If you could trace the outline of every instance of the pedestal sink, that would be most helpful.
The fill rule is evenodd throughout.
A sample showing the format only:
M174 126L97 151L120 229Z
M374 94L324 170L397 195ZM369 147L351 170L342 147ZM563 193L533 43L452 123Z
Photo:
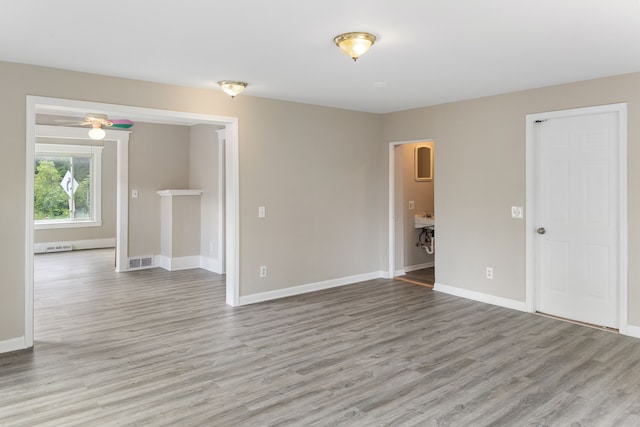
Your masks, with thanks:
M420 215L416 214L414 218L414 227L417 228L422 228L432 226L436 225L435 224L435 218L433 217L429 218L424 215Z

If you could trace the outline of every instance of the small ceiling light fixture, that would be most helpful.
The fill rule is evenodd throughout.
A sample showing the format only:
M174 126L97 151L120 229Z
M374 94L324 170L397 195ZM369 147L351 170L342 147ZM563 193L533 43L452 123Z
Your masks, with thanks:
M228 81L219 81L218 84L224 92L233 98L241 93L248 85L248 83L239 81Z
M89 130L88 134L91 139L96 140L101 140L106 136L106 132L101 128L101 124L98 122L93 122L92 125L92 129Z
M376 41L376 37L372 34L364 32L350 32L339 35L334 38L335 43L341 50L355 61L362 55L367 52Z

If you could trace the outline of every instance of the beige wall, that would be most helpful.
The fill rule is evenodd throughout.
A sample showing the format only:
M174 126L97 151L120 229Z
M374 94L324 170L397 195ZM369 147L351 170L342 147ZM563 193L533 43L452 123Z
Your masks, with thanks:
M247 108L242 109L240 120L240 235L241 296L299 285L379 271L383 214L381 200L387 197L387 190L379 186L385 162L379 155L381 123L378 115L256 98L245 98ZM269 278L258 278L259 265L268 265ZM266 219L257 219L258 206L266 206Z
M116 235L116 156L117 148L115 144L107 141L97 143L104 146L102 154L101 202L102 210L102 226L96 227L70 228L34 230L34 243L46 243L61 242L111 238L115 239ZM39 138L37 142L47 143L70 144L74 144L87 145L78 142L78 140L67 140Z
M524 115L529 113L618 102L629 103L629 260L640 256L640 195L635 188L640 172L634 165L640 161L640 145L635 143L640 133L640 73L437 106L385 115L377 115L252 97L247 93L232 100L219 91L189 88L0 62L0 126L3 130L0 155L5 162L4 173L16 179L0 181L0 191L15 209L0 209L0 239L6 243L0 253L0 342L24 335L25 228L27 224L25 180L26 94L235 117L239 118L240 215L240 294L245 295L383 270L387 265L388 141L434 139L438 144L435 198L438 225L437 270L440 283L520 301L524 300L524 222L510 219L509 207L524 204ZM148 215L155 211L159 222L158 189L189 185L188 167L176 168L177 164L189 165L189 150L155 141L176 133L172 141L189 142L189 133L169 126L164 133L137 125L130 143L130 187L141 191L140 198L130 204L130 224L143 224L131 231L130 255L156 253L159 248L159 224L147 229ZM630 321L640 326L640 266L630 262L629 273ZM485 265L494 266L495 279L489 283L483 275ZM269 278L258 279L259 265L269 266ZM266 206L267 218L257 219L257 207ZM149 158L149 151L158 153L159 158ZM149 138L139 142L145 132Z
M434 180L430 181L416 181L414 170L415 148L419 145L427 145L434 149L434 142L422 142L424 143L406 144L398 146L402 160L403 198L404 231L404 267L409 267L432 262L434 261L434 255L427 254L424 249L415 246L421 230L414 228L414 214L434 213ZM409 201L414 201L414 209L409 211L408 207ZM435 160L435 149L434 152L433 150Z
M640 257L640 194L635 186L640 178L640 169L633 166L640 163L640 144L636 143L640 134L640 73L632 74L472 100L384 115L383 150L392 141L432 138L437 142L437 184L435 190L435 204L437 208L437 248L436 267L439 283L524 302L525 290L525 238L524 221L510 219L510 206L525 206L525 114L622 102L628 102L629 228L629 318L631 324L640 326L640 265L631 261ZM494 267L494 281L483 278L485 266Z
M380 175L386 168L385 159L380 154L381 119L378 115L252 97L247 93L233 100L219 91L181 87L0 62L0 126L3 130L0 157L5 160L5 173L16 180L0 182L0 189L16 209L0 209L0 240L12 243L3 247L0 260L3 277L0 283L0 342L24 335L24 305L25 185L26 95L35 95L233 117L239 118L240 217L240 293L244 295L378 271L382 257L385 189ZM189 165L189 149L179 150L176 145L161 142L175 133L174 141L189 142L189 133L168 126L165 133L136 123L130 142L129 189L139 189L140 197L130 201L130 256L159 252L159 197L154 191L169 187L187 188L189 181L188 166L177 168L177 164ZM261 205L267 206L267 218L258 221L256 208ZM269 278L258 279L259 265L269 266Z
M129 148L129 188L138 190L138 199L129 199L129 257L161 254L160 229L160 197L156 191L167 189L184 189L189 188L189 127L183 126L143 123L136 123L131 129Z

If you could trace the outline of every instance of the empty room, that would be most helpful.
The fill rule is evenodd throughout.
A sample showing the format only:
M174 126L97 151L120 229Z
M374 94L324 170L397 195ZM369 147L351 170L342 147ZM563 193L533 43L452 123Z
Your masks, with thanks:
M240 0L232 2L187 0L174 5L148 1L98 3L26 0L5 5L0 21L0 126L4 135L0 153L4 161L0 298L0 426L160 425L183 426L439 425L444 426L640 426L640 264L640 194L636 187L640 179L640 3L636 1L399 1L313 2Z

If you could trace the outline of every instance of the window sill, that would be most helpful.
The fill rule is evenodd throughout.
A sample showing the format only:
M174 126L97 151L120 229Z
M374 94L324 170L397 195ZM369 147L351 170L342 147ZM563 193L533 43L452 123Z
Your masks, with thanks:
M40 222L34 223L34 230L53 229L77 228L94 227L98 227L102 226L102 221L92 221L88 220L86 221L73 221L75 222L67 221L62 221Z

